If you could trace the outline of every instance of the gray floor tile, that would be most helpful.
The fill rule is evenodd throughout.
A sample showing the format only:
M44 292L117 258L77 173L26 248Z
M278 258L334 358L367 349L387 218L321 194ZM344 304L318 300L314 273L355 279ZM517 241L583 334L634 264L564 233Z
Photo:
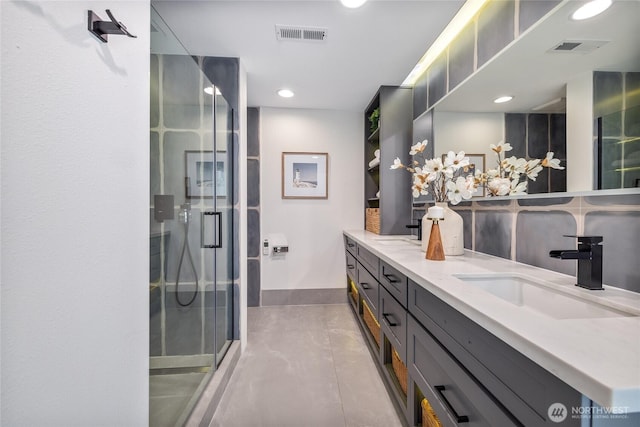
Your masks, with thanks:
M267 427L304 426L332 427L351 426L389 427L401 424L348 305L280 306L249 308L247 347L240 359L210 426L233 427L263 426Z

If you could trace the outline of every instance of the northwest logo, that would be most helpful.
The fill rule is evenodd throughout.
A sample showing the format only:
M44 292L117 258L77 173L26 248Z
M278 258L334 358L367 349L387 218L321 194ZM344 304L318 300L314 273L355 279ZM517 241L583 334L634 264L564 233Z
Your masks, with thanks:
M561 403L553 403L548 409L547 413L550 420L556 423L559 423L565 420L568 414L566 406Z

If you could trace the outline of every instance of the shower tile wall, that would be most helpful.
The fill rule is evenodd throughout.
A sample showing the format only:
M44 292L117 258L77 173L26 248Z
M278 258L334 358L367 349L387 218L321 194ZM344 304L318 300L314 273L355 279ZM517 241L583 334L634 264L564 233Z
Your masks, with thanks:
M151 137L150 200L153 205L153 196L159 194L173 195L175 206L174 219L157 222L154 218L152 205L150 209L151 234L164 239L165 249L163 256L152 257L150 270L163 271L162 278L151 283L150 336L150 356L194 354L214 352L213 332L205 329L215 326L213 300L213 266L200 261L200 219L203 206L198 199L186 199L184 182L185 170L185 151L200 150L204 141L211 141L213 125L211 97L205 95L201 89L204 83L197 66L203 67L205 62L215 63L215 58L196 58L180 55L151 55L151 92L150 117ZM184 235L183 226L178 220L177 206L187 201L192 204L192 221L189 228L190 249L194 257L199 280L206 282L205 293L197 296L193 305L199 309L183 308L177 305L173 292ZM194 287L195 277L188 263L183 263L180 276L182 300L189 300ZM163 280L169 285L165 300L165 320L161 315L162 297L159 285ZM222 91L231 93L233 88L228 85ZM150 279L158 279L151 274Z
M465 203L452 207L462 215L465 223L464 236L465 248L571 275L576 275L576 261L552 259L547 255L551 249L575 249L577 240L563 236L581 234L603 236L603 283L640 293L640 273L636 267L640 262L640 252L637 240L632 237L640 235L640 194L624 195L597 195L585 197L529 197L517 200L494 200Z

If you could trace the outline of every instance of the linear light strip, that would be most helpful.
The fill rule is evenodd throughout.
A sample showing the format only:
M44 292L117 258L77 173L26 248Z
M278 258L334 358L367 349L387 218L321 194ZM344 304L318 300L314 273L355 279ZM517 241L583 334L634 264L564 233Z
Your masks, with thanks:
M453 18L419 61L403 82L402 85L413 86L417 80L449 45L468 23L472 21L478 12L489 0L467 0Z

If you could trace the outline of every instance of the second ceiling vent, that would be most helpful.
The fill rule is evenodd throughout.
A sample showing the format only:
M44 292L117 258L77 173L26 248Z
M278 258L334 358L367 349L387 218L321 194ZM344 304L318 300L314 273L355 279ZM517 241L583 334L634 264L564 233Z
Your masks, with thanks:
M311 41L318 42L326 41L328 29L319 27L310 27L286 25L275 25L277 40Z

